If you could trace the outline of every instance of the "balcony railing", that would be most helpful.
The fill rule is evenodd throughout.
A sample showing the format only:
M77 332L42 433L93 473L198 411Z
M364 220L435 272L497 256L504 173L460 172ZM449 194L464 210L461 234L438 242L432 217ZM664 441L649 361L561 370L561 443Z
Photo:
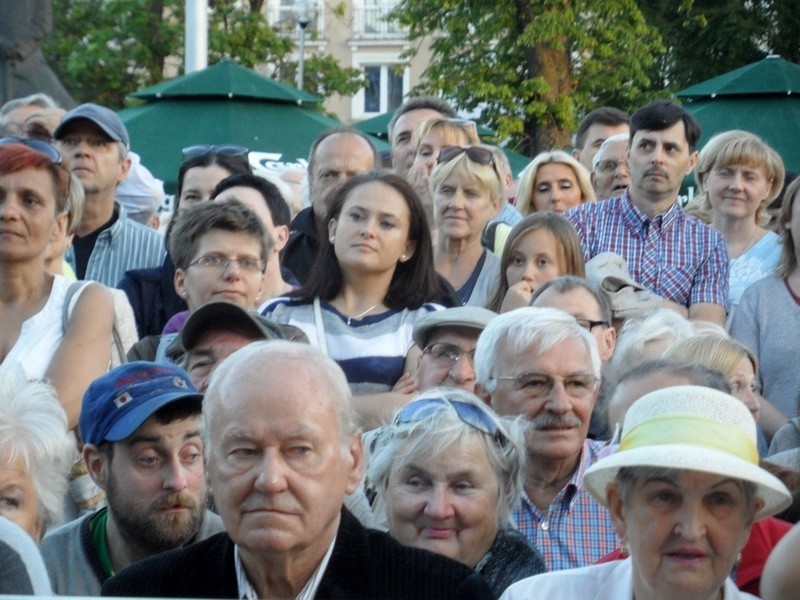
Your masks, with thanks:
M397 0L386 0L382 1L378 1L359 6L354 6L355 19L354 26L354 34L358 36L370 37L403 36L407 32L395 20L389 21L385 18L397 4Z

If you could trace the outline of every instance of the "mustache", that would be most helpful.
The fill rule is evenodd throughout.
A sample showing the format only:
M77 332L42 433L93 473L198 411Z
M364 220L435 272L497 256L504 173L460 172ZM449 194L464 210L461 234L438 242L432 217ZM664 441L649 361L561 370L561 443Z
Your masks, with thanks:
M178 507L195 510L198 505L194 498L190 494L183 492L178 492L169 495L169 496L153 505L153 510L160 510Z
M559 415L544 413L535 417L529 421L527 427L531 429L538 430L546 429L555 427L572 428L582 426L581 420L573 414Z
M652 167L650 168L645 170L644 174L645 176L652 175L659 175L664 177L668 177L668 173L662 169L658 167Z

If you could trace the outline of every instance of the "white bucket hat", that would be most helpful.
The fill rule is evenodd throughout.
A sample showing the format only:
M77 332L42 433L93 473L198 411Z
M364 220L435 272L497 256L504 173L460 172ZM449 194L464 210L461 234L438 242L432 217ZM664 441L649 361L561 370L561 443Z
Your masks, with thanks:
M587 470L582 484L601 504L606 505L606 488L615 478L621 467L658 467L711 473L751 482L757 485L756 497L763 499L764 505L755 518L760 519L781 511L793 502L790 493L781 481L760 467L756 441L756 426L751 414L742 402L723 392L700 386L676 386L649 393L634 403L626 414L620 445L615 453L598 461Z

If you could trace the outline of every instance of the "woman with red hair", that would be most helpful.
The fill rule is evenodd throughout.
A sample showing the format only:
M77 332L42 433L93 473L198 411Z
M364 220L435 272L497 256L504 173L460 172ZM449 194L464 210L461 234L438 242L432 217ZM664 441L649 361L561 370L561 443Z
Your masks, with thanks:
M114 315L111 295L105 287L96 283L88 284L74 294L68 306L64 307L70 283L65 277L48 273L45 266L48 245L59 242L65 236L70 194L70 167L56 148L41 140L4 138L0 142L0 324L0 369L21 369L29 380L48 380L56 389L59 400L67 415L70 429L77 425L83 393L92 380L107 370L110 356L111 336Z

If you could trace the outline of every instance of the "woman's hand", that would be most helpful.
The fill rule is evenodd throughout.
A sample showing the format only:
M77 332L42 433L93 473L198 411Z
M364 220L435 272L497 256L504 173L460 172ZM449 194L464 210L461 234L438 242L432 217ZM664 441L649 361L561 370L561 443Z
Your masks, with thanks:
M521 280L509 288L503 300L500 310L501 313L508 312L515 309L528 306L534 290L533 286L525 280Z
M408 372L403 374L393 387L391 391L406 394L411 394L418 391L418 380Z

